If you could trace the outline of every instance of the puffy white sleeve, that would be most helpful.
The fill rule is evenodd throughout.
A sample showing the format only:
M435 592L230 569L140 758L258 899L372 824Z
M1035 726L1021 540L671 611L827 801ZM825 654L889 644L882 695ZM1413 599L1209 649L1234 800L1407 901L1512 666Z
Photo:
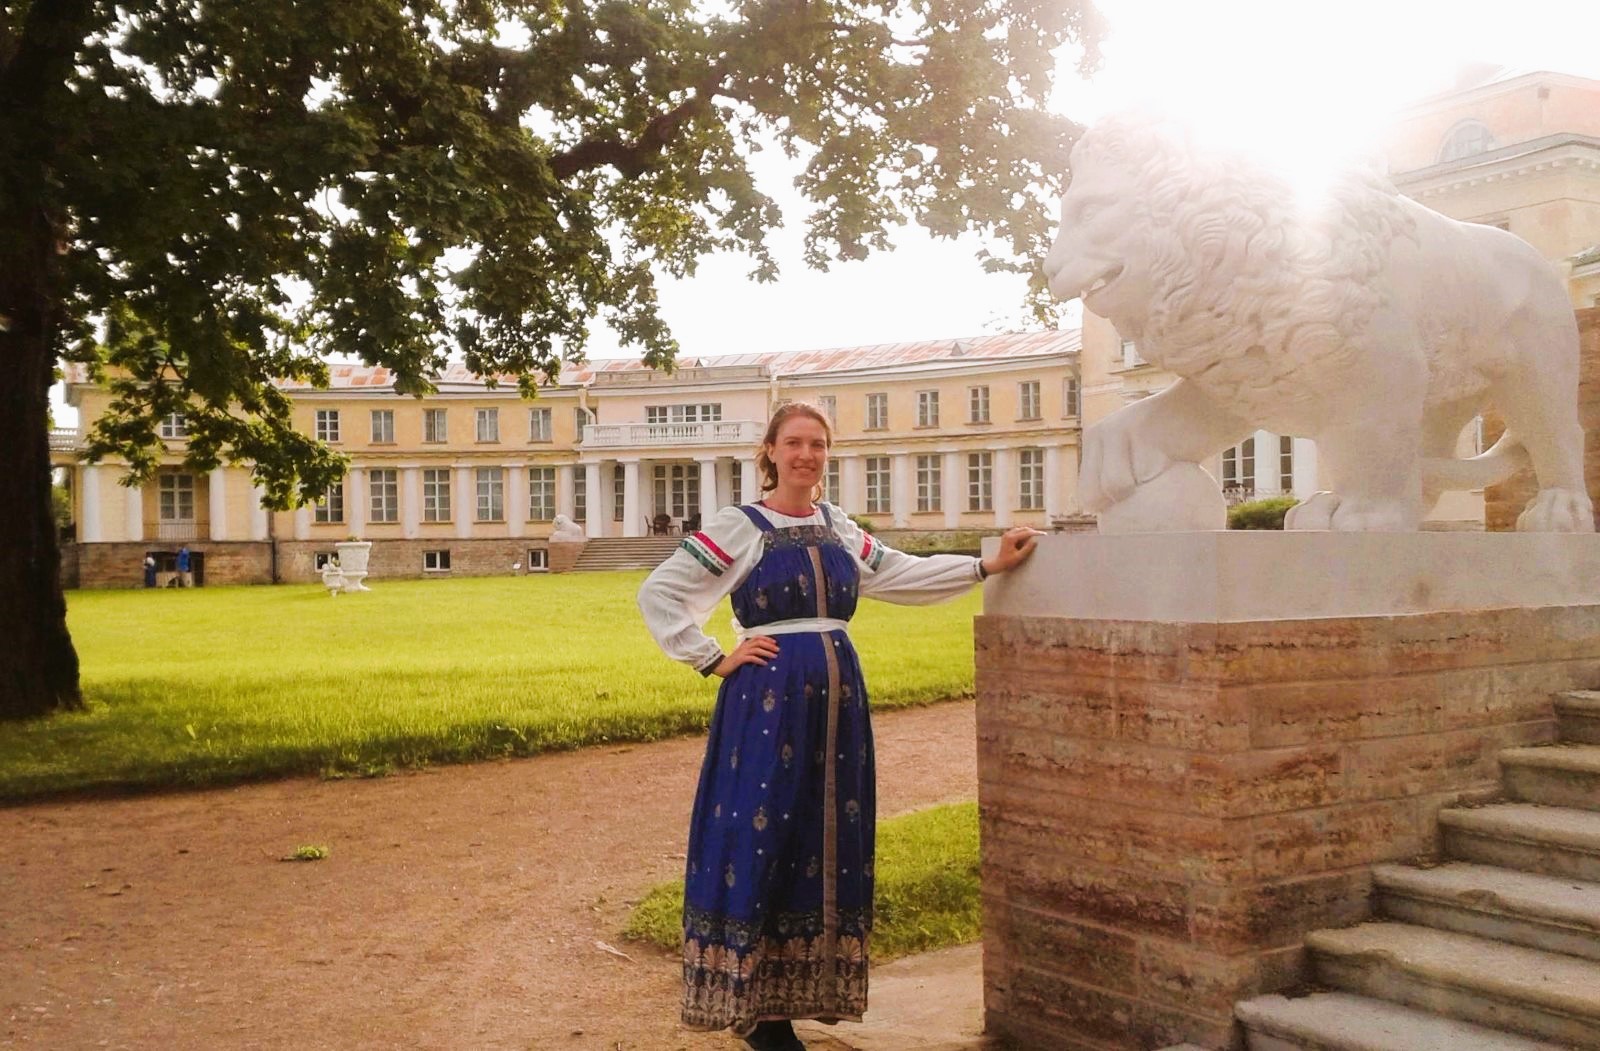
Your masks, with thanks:
M931 604L953 598L965 592L982 579L977 557L949 554L915 556L894 550L861 529L839 508L829 504L829 511L840 539L849 546L860 568L860 594L897 604L912 605Z
M669 658L691 665L703 675L709 675L724 655L717 641L704 631L704 625L721 600L731 593L760 560L762 533L737 506L721 510L702 530L686 537L673 554L645 579L636 599L650 633Z

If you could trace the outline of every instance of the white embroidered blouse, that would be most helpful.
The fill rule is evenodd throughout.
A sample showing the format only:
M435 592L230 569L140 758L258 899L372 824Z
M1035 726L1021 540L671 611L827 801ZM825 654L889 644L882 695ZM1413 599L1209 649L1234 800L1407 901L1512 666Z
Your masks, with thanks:
M708 675L724 657L719 644L702 629L719 602L734 591L755 566L762 553L762 533L739 507L726 507L689 538L643 582L637 600L649 631L667 655ZM829 515L841 542L852 552L860 571L859 594L899 604L918 605L943 601L965 592L983 577L978 558L958 555L913 556L894 550L861 529L837 506L829 505ZM805 516L790 516L756 504L774 528L825 524L820 508Z

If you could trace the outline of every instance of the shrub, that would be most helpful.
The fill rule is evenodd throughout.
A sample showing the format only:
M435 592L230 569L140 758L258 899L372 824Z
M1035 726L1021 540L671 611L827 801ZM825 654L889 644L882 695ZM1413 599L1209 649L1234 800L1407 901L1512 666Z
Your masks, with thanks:
M870 519L860 515L852 514L848 516L852 522L865 533L870 534L875 533L875 525Z
M1284 528L1284 519L1287 511L1299 502L1296 498L1289 496L1276 496L1241 503L1228 510L1228 529L1280 530Z

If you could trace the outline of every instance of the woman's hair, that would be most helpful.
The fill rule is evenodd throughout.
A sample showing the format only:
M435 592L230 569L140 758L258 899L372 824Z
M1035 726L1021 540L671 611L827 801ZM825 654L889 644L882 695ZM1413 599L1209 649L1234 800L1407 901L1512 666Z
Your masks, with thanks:
M775 490L778 484L777 468L768 455L768 449L775 444L780 428L785 421L795 416L804 416L815 420L822 426L826 442L831 450L833 437L831 425L825 413L818 406L802 401L792 401L781 406L775 411L770 419L756 457L756 464L761 476L760 487L763 493ZM814 499L819 497L823 487L820 481Z

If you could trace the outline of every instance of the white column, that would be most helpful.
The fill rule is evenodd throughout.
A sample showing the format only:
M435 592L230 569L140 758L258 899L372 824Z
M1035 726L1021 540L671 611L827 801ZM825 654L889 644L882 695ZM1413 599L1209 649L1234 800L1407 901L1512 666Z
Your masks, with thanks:
M88 464L81 468L81 493L80 506L82 538L84 542L99 542L104 539L101 518L99 479L101 469L98 465Z
M521 463L502 464L504 476L503 502L508 536L514 538L524 537L529 511L529 488L526 471L526 465Z
M403 538L414 539L420 535L420 524L422 505L421 472L419 467L404 467L401 472L400 512Z
M225 483L225 469L220 466L210 471L208 478L209 527L211 541L223 541L227 539Z
M717 493L717 461L713 459L697 459L700 475L700 502L699 515L703 528L716 514L722 505Z
M473 519L476 509L476 493L472 467L455 464L453 468L452 479L454 483L453 516L456 537L464 539L471 538L473 534Z
M636 537L644 535L644 524L640 496L640 461L636 459L622 460L624 471L624 495L622 536L627 537Z
M1293 441L1293 470L1294 494L1303 500L1318 492L1317 450L1315 441L1307 438L1295 437Z
M574 479L575 464L562 464L557 466L556 507L556 514L565 515L569 521L573 519L575 510Z
M1062 514L1062 470L1063 464L1062 447L1055 445L1045 447L1044 454L1044 509L1047 523Z
M942 459L941 475L943 493L942 498L945 529L956 529L959 525L959 517L965 506L966 493L965 476L965 456L957 452L945 452Z
M759 473L753 457L744 457L739 462L739 469L741 473L741 498L744 503L755 503L761 498Z
M716 461L715 470L717 489L720 498L717 510L732 503L733 476L738 467L732 459L726 458L720 458Z
M1015 453L1011 448L997 448L993 452L992 493L995 527L1006 528L1011 524L1012 510L1017 501L1012 466Z
M345 508L349 535L360 536L366 525L367 500L366 473L365 468L351 467L347 473L345 487Z
M589 538L604 537L604 521L607 516L601 488L601 464L598 460L584 463L585 477L586 509L585 533Z
M124 540L137 542L143 540L143 486L123 487L125 516Z
M848 513L861 514L865 512L864 483L864 463L862 457L852 455L841 458L841 500L840 507Z
M891 486L890 503L893 525L897 528L904 528L909 525L910 513L914 503L911 481L911 456L902 453L894 455L891 460Z
M251 520L251 539L255 541L265 541L269 538L270 526L270 512L264 504L266 493L264 488L255 484L252 488L253 500Z
M309 540L312 520L312 509L308 506L302 506L294 510L294 538L300 541Z

